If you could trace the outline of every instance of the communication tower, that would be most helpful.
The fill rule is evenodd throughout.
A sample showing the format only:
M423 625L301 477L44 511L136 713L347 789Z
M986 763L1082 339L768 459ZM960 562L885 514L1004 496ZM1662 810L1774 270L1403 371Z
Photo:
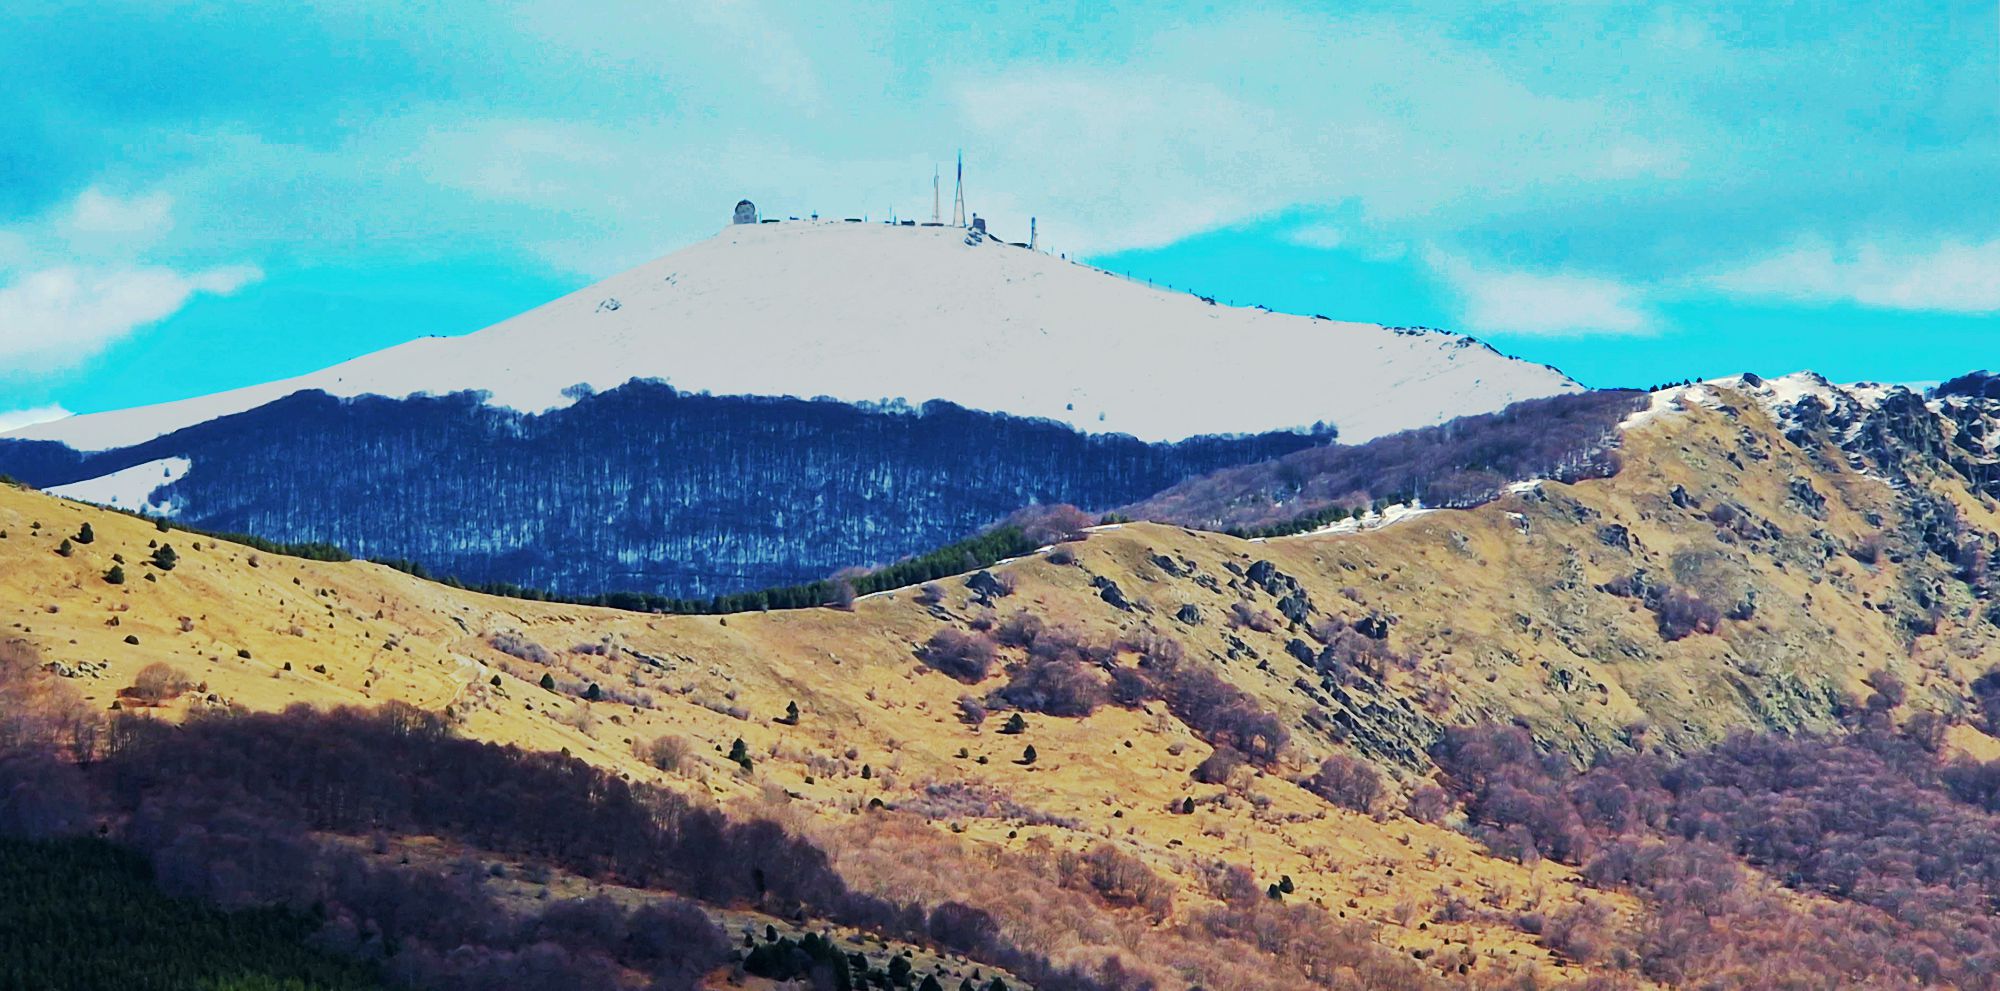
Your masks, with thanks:
M965 227L966 219L965 203L963 192L963 158L961 150L957 157L953 227Z

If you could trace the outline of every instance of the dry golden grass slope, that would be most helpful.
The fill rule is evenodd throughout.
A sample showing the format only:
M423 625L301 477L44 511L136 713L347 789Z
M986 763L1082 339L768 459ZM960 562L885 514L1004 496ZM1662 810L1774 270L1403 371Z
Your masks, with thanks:
M1177 913L1208 904L1201 868L1216 861L1248 866L1262 884L1289 874L1302 897L1378 927L1384 942L1411 950L1462 952L1478 966L1563 966L1506 918L1588 897L1626 913L1635 907L1582 886L1563 866L1504 863L1449 828L1398 815L1399 793L1372 816L1335 807L1293 783L1327 754L1349 753L1375 760L1404 791L1427 774L1422 754L1443 724L1515 719L1548 744L1583 756L1601 747L1693 748L1741 728L1830 727L1835 703L1880 667L1910 683L1913 709L1964 706L1966 681L1999 661L1994 632L1919 556L1890 549L1871 565L1847 554L1896 517L1893 488L1787 442L1754 403L1724 393L1663 412L1627 432L1623 471L1612 479L1530 489L1475 510L1430 512L1375 532L1248 541L1146 523L1099 529L1062 565L1043 554L1007 564L1018 590L992 605L1001 615L1024 609L1102 640L1156 630L1286 720L1293 740L1278 767L1203 786L1188 775L1211 748L1158 703L1071 719L1034 715L1018 737L959 720L957 699L1002 685L965 686L919 664L913 650L943 626L965 627L983 610L960 580L945 581L943 602L925 606L912 589L866 597L853 609L673 618L494 598L430 584L378 565L307 562L157 529L143 520L0 486L0 617L5 636L31 639L103 707L152 662L177 666L201 687L157 709L167 719L207 705L266 710L399 699L452 714L471 737L571 753L628 775L770 814L823 839L855 876L890 892L950 891L963 880L874 844L858 813L873 799L918 813L969 862L1007 850L1080 850L1107 840L1143 858L1178 886ZM1285 650L1302 632L1231 625L1231 607L1274 612L1275 598L1242 577L1259 560L1296 580L1321 615L1388 621L1387 645L1408 661L1344 687L1324 685ZM1753 614L1668 643L1647 608L1598 587L1639 570L1729 606L1754 596ZM685 739L692 753L678 772L658 771L635 752L662 735ZM1915 591L1945 602L1936 633L1915 637L1905 627ZM1458 923L1433 920L1452 898L1493 910ZM165 574L145 564L155 541L172 542L181 563ZM1958 490L1950 495L1983 526L1995 526L1994 508ZM1726 500L1759 526L1717 524L1708 512ZM54 551L88 521L97 539L65 558ZM740 737L756 764L745 774L722 755ZM1094 580L1115 581L1132 608L1108 605ZM116 555L124 558L125 585L103 580ZM798 726L777 722L791 702L802 711ZM1169 811L1189 797L1200 805L1192 816ZM1040 753L1032 766L1015 764L1027 744ZM606 701L579 698L595 682Z

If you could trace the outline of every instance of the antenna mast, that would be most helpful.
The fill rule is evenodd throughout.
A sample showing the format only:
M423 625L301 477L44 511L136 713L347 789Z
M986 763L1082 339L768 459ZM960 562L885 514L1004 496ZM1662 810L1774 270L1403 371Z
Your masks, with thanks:
M962 151L959 151L957 159L957 173L955 185L955 196L953 226L958 227L965 227L965 203L963 193L963 160Z
M936 224L940 223L941 217L940 178L938 166L934 165L933 189L934 195L933 213L931 223Z

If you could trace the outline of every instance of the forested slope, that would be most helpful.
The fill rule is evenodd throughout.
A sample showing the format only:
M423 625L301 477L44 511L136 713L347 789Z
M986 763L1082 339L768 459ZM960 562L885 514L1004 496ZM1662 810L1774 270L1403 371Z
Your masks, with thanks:
M1062 502L1106 510L1220 467L1263 460L1325 440L1293 433L1147 444L1125 436L1082 433L1064 425L930 403L920 409L681 393L658 383L634 382L543 415L530 415L485 405L474 395L397 400L304 393L127 449L83 455L40 442L0 441L0 472L46 488L168 458L185 458L193 467L154 495L189 525L289 542L325 541L360 557L410 560L431 572L476 583L501 581L579 596L626 590L695 598L823 579L845 567L884 564L959 540L1027 505Z

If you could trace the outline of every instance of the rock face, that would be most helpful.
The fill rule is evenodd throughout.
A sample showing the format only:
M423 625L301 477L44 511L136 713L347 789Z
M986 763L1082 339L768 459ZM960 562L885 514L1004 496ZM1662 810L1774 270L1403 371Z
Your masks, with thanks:
M1865 384L1841 387L1809 372L1746 384L1740 379L1721 379L1717 384L1741 389L1758 400L1779 421L1789 439L1804 446L1827 442L1845 454L1849 467L1868 467L1892 477L1944 465L1987 496L2000 496L2000 377L1978 371L1946 382L1924 394L1906 387Z
M1179 619L1170 628L1289 716L1295 746L1339 748L1400 772L1422 772L1443 726L1491 719L1525 726L1546 746L1585 761L1595 752L1644 745L1679 751L1699 749L1743 729L1790 732L1832 729L1871 692L1864 678L1881 669L1912 685L1918 709L1957 713L1972 682L2000 663L1998 511L1991 490L1995 401L1982 393L1923 396L1901 389L1805 387L1790 379L1695 386L1653 396L1651 409L1626 426L1616 475L1516 490L1477 510L1436 512L1370 532L1297 536L1250 543L1148 530L1145 548L1100 552L1130 560L1143 581L1124 585L1134 609ZM1086 543L1133 539L1130 528ZM1206 614L1222 620L1205 628L1189 621Z

